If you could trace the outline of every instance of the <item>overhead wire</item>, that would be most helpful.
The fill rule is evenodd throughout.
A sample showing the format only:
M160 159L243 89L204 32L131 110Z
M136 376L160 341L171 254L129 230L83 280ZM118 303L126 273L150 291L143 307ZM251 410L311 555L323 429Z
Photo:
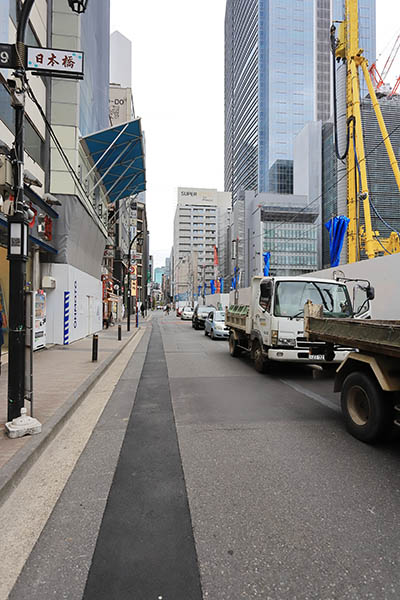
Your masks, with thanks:
M337 187L339 183L347 177L347 170L346 173L335 181L335 182L302 208L293 215L290 219L283 220L271 231L275 231L289 223L293 222L296 218L316 202L321 199L322 199L325 194L330 191ZM393 133L400 129L400 122L384 137L369 151L367 152L362 160L366 160L366 158L374 153L376 149L382 145ZM248 237L244 237L241 241L246 242L252 239L256 239L264 234L258 234L253 236ZM355 164L349 171L349 176L357 167ZM360 162L357 163L360 165Z

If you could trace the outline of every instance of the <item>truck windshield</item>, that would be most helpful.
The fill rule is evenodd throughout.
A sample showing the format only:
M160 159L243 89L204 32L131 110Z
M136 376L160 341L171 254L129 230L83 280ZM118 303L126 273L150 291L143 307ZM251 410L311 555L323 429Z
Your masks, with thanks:
M343 284L308 281L282 281L277 283L275 301L274 312L275 316L283 316L291 318L302 316L305 303L310 300L315 304L322 304L324 316L340 318L352 317L352 311L351 304L347 288Z

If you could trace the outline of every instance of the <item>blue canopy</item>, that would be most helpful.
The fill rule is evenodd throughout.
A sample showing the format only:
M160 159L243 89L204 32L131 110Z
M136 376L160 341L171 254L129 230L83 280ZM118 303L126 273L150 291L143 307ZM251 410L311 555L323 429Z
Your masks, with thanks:
M95 187L101 182L106 189L110 202L114 202L119 199L125 198L137 193L145 191L146 187L143 139L140 118L94 133L83 138L94 164L92 170L96 169L100 176Z
M348 217L342 215L333 218L325 224L325 226L329 233L329 243L331 267L335 267L339 265L340 258L340 254L342 249L345 235L347 230L348 225L350 221Z

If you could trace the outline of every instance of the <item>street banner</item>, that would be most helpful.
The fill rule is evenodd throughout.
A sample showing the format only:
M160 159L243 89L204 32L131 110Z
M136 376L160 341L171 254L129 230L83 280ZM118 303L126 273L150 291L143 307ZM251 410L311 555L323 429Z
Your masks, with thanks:
M214 266L218 266L219 262L218 257L218 250L216 245L214 245Z

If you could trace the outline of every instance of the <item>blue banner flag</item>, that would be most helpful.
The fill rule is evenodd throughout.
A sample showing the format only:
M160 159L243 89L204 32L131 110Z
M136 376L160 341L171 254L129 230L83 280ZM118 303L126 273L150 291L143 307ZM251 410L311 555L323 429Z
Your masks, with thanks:
M270 252L264 252L263 255L264 265L263 274L266 278L269 274L270 266Z
M350 221L348 217L342 215L333 218L325 224L325 226L329 233L329 246L331 267L335 267L339 265L340 259L340 255L343 245L346 232Z

